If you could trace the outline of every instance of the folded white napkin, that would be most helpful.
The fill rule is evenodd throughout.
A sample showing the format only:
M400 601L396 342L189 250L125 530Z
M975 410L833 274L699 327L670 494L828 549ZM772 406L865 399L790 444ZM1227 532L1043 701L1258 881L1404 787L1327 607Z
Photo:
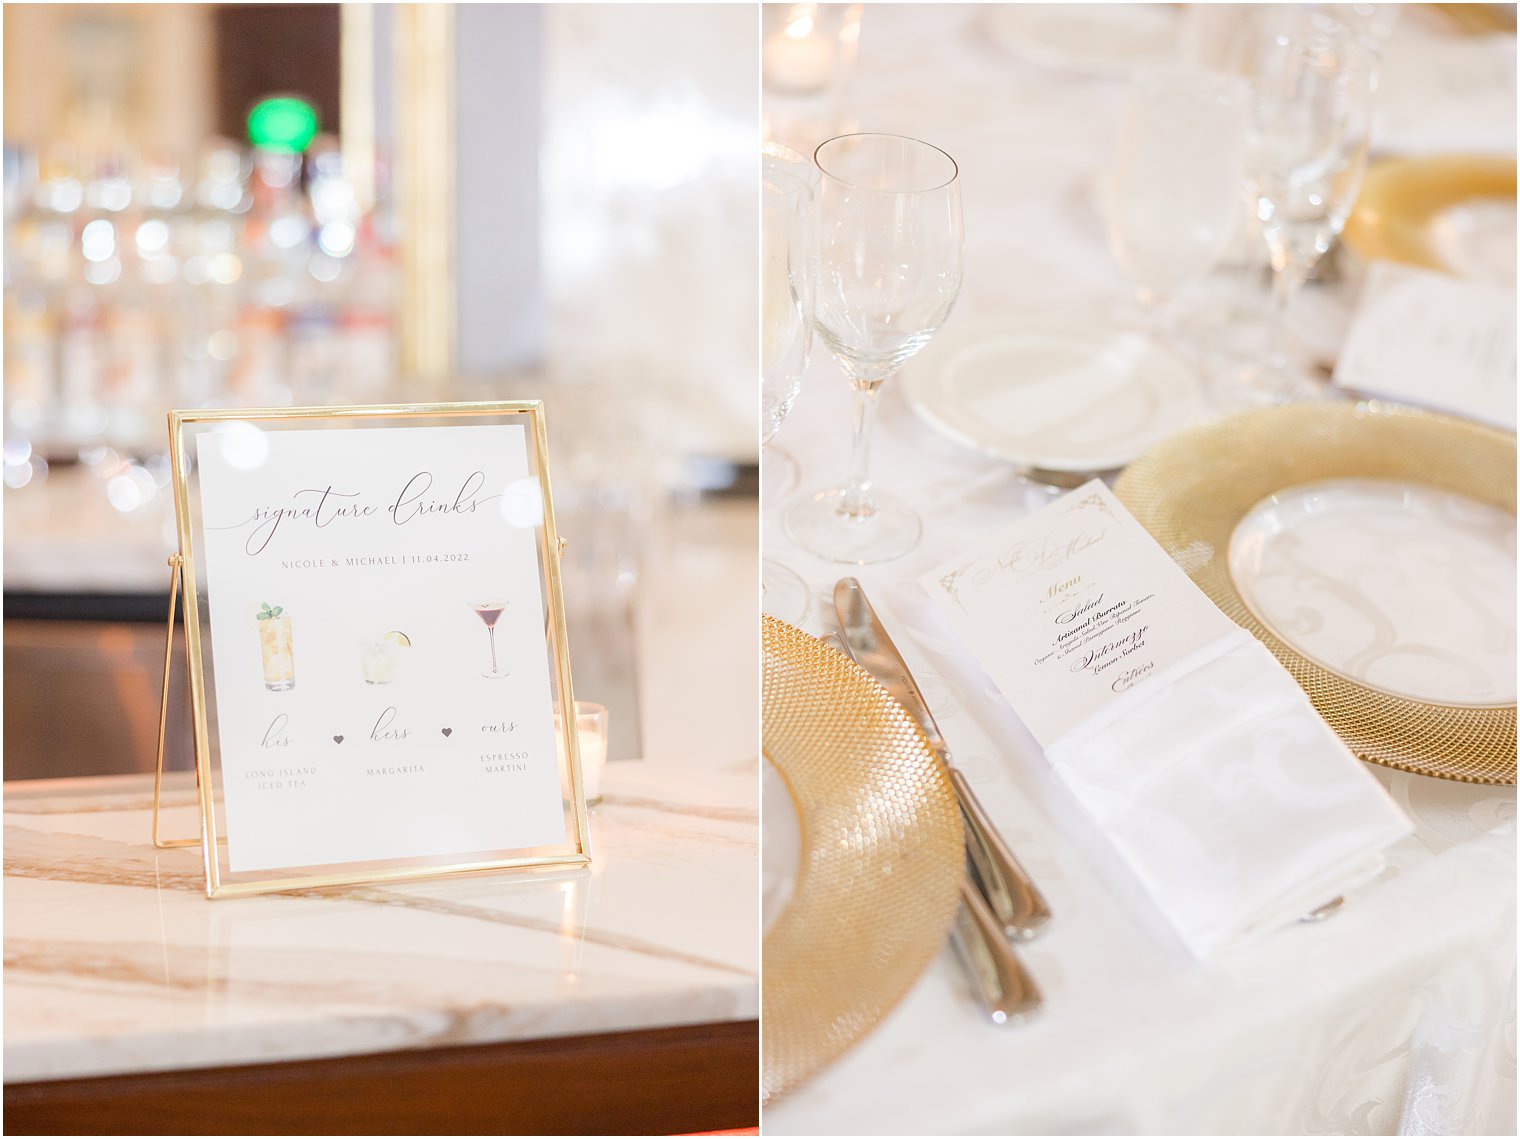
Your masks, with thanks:
M1047 759L1075 797L1083 803L1195 955L1203 957L1289 923L1376 875L1383 863L1381 851L1413 829L1383 788L1316 713L1304 692L1264 646L1241 629L1154 675L1046 748Z
M1048 760L1194 954L1202 957L1297 920L1378 873L1382 851L1413 829L1376 778L1346 749L1270 651L1221 612L1102 483L1095 479L1000 533L973 555L960 555L918 581L1045 750Z

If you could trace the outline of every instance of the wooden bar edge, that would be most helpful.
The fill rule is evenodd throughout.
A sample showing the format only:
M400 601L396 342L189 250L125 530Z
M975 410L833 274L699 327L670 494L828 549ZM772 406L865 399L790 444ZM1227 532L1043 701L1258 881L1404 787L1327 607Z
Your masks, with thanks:
M5 1085L5 1134L467 1134L665 1134L756 1127L759 1114L759 1024L752 1020L574 1037L400 1051L357 1056Z

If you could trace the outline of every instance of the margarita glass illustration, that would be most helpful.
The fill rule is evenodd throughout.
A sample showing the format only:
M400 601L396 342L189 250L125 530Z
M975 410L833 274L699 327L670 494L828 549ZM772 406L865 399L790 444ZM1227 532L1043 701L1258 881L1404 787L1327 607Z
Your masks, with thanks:
M489 637L491 666L489 670L482 673L485 678L492 679L504 678L509 674L499 669L494 640L495 627L502 616L507 605L506 601L485 601L472 603L470 607L488 630Z
M265 687L272 691L285 691L293 688L295 683L291 619L281 606L271 607L268 602L263 602L256 616L258 627Z
M395 680L398 668L406 650L411 647L411 642L406 634L397 630L392 630L385 633L378 639L365 645L361 657L363 677L366 684L375 685L389 684Z

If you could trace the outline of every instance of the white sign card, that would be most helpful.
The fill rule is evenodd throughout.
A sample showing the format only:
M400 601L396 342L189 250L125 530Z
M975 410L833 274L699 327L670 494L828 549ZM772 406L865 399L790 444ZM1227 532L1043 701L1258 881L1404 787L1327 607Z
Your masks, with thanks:
M1333 383L1351 390L1451 412L1511 430L1516 429L1517 357L1516 292L1389 262L1373 262L1369 268L1357 312L1337 362Z
M921 579L921 584L1041 745L1047 747L1135 685L1238 630L1170 558L1101 481L1094 480L1026 518L974 552L952 559Z
M528 455L534 440L520 423L287 430L232 420L193 435L201 498L200 535L230 869L232 874L400 859L444 859L568 843L556 736L539 551L543 498Z

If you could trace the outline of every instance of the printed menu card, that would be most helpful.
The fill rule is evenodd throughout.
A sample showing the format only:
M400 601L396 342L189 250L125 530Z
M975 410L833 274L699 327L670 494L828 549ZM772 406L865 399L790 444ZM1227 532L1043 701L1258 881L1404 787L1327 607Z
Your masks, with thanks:
M396 859L428 859L563 844L566 840L539 563L540 483L530 470L527 430L515 424L349 429L266 430L244 421L195 435L203 508L202 543L230 869L237 872Z
M1025 520L975 554L954 559L923 578L922 585L1042 745L1047 747L1141 682L1239 630L1194 585L1100 481L1095 480Z
M1039 741L1054 772L1091 818L1190 951L1202 958L1295 921L1374 877L1383 863L1382 851L1411 829L1400 809L1315 712L1306 695L1266 647L1223 615L1096 479L1018 524L979 553L958 558L922 582Z

